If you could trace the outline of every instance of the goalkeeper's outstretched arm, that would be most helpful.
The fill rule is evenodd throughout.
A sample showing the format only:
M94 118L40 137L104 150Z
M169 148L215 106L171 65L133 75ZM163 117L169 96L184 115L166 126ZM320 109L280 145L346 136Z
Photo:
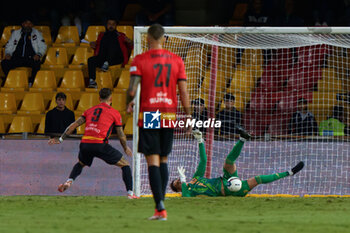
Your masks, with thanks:
M202 137L202 133L197 129L193 131L194 138L195 137L199 144L199 152L200 160L196 171L193 176L199 176L203 177L205 175L207 160L207 156L206 154L204 141Z

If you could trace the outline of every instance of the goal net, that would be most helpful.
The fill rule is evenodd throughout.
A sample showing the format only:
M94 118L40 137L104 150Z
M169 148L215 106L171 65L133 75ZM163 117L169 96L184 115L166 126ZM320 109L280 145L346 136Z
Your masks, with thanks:
M250 193L263 194L283 194L304 195L308 194L337 195L350 194L350 169L349 136L350 79L349 75L350 61L350 30L346 28L235 28L213 27L167 27L166 32L166 41L163 47L181 56L185 63L188 87L192 105L194 118L205 120L209 118L215 118L222 121L221 129L210 128L202 129L205 140L208 159L206 177L222 176L222 167L226 157L238 139L236 125L241 125L253 135L252 139L245 144L240 156L236 161L239 176L243 179L288 170L300 161L305 161L305 167L298 175L258 186ZM199 159L197 142L186 135L183 129L175 129L173 149L169 157L170 181L178 177L177 166L185 166L188 181L195 172ZM151 194L148 178L147 165L143 155L134 153L134 168L135 190L137 194ZM146 36L147 28L135 26L135 55L147 50ZM137 110L134 115L134 152L137 152L138 133L136 125L138 114ZM181 105L179 100L179 113L181 113ZM167 193L173 192L168 188Z

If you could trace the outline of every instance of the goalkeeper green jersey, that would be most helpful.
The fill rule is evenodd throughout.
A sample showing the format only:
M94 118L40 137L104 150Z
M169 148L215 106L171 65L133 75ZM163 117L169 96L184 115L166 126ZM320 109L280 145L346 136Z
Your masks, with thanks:
M200 195L210 196L214 197L218 196L222 196L221 192L222 182L220 177L218 178L209 179L204 177L196 176L198 177L193 177L193 179L188 184L184 183L182 183L182 196L185 197L192 197Z
M206 168L207 158L205 151L204 143L199 143L199 150L200 160L196 171L192 179L189 183L182 183L182 197L194 197L200 195L210 196L212 197L223 196L221 189L223 184L224 189L223 190L225 196L244 196L250 191L249 186L246 180L242 182L242 188L237 192L230 192L226 186L227 184L227 179L234 176L238 178L237 171L230 175L226 170L223 171L224 173L223 177L214 178L210 179L204 177L205 172Z

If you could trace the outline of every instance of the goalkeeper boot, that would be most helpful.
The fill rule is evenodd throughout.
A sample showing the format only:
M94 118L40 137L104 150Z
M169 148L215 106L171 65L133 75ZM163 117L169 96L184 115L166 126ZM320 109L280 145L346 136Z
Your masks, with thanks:
M251 137L251 136L243 127L239 126L236 127L236 128L240 135L240 138L242 138L246 140L246 141L250 139Z
M141 198L137 196L132 192L134 191L128 191L127 194L128 199L139 199Z
M289 173L290 175L294 175L303 169L304 165L304 162L300 161L296 166L291 169L291 171L289 171Z
M167 219L167 214L166 210L163 210L159 211L156 209L155 208L155 212L153 216L148 219L151 220L155 220L166 221Z
M60 184L58 188L59 193L60 192L63 192L69 188L72 184L73 181L71 180L67 180L64 184Z
M202 132L200 130L196 129L195 128L192 132L193 135L198 142L199 143L203 143L204 141L202 137Z

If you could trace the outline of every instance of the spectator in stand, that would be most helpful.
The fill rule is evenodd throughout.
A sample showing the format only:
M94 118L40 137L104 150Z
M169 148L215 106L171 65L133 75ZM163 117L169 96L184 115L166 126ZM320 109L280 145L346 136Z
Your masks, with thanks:
M350 135L350 128L344 123L346 119L345 116L344 107L337 105L333 107L333 115L326 120L322 121L320 124L319 131L321 136L341 136Z
M284 10L282 14L276 18L275 23L276 26L304 26L304 20L296 14L295 9L295 0L285 0Z
M91 42L90 45L94 50L94 55L88 59L88 68L89 76L90 80L89 85L90 88L97 88L96 79L96 68L100 66L103 71L107 71L109 66L113 65L122 64L123 67L127 64L133 48L133 42L123 33L117 31L117 21L114 19L108 19L106 26L106 32L101 32L98 37L96 42Z
M222 123L220 130L216 130L216 134L220 133L220 136L225 136L232 135L237 133L237 131L236 127L240 126L241 124L241 113L234 107L235 101L235 96L229 93L224 96L224 102L225 108L219 112L216 116L216 119L221 121Z
M136 24L140 26L150 25L156 23L158 23L164 26L172 26L175 24L174 9L174 1L172 0L141 0L143 1L139 1L139 2L142 7L142 8L141 12L137 15L136 20Z
M272 18L264 9L262 0L250 0L246 14L245 13L244 24L246 26L271 26L272 24Z
M297 107L297 111L292 115L289 126L289 133L295 135L301 136L305 136L316 135L318 131L318 128L317 123L314 116L311 112L308 111L307 100L303 98L298 99Z
M55 134L62 134L69 125L75 121L75 119L74 112L69 109L65 106L66 104L66 95L62 92L58 92L60 93L57 93L55 98L57 106L51 110L47 112L45 120L45 134L52 136L58 136Z
M42 35L37 29L33 28L33 24L30 18L26 17L22 22L22 28L18 30L13 31L9 40L6 45L5 50L5 58L1 63L2 69L6 77L11 69L18 67L28 67L32 68L31 76L29 79L29 86L31 86L34 80L35 76L41 65L41 58L45 55L47 47Z
M206 121L208 118L208 112L206 106L205 108L205 103L204 99L200 98L198 98L191 101L191 106L193 110L192 117L197 120ZM199 128L200 131L204 133L205 132L205 128L201 127L203 128Z

